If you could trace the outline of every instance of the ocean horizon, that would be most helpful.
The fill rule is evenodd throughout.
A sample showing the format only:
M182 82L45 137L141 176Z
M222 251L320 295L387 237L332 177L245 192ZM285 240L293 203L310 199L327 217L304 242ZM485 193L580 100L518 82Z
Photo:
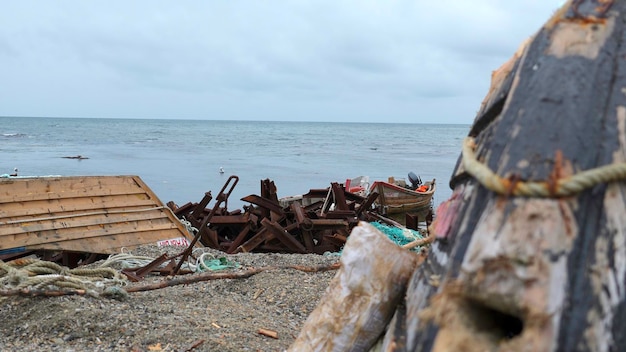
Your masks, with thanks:
M423 181L437 179L438 188L434 198L435 206L450 197L449 180L460 154L462 140L469 133L470 124L379 123L284 121L201 120L183 119L47 117L0 117L0 174L9 173L16 167L20 176L38 176L137 175L153 190L163 203L173 201L179 205L189 202L199 202L208 190L216 196L230 175L238 175L239 181L227 203L230 211L246 204L239 198L260 192L260 181L266 179L274 181L280 197L306 193L310 189L328 187L331 182L341 182L359 176L368 176L371 181L406 178L409 171L419 175ZM67 159L79 155L86 159Z

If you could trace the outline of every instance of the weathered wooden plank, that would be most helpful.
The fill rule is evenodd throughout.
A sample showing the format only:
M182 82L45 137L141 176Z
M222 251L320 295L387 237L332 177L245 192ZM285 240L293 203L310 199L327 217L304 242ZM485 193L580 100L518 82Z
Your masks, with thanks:
M48 177L5 179L0 180L0 203L38 200L42 199L79 198L88 195L108 195L136 193L146 193L138 184L136 176L110 176L106 177Z
M158 219L139 222L135 221L127 222L119 222L104 224L92 224L78 227L60 228L43 228L40 230L9 235L0 237L3 240L0 243L0 249L14 248L39 244L44 244L56 242L60 243L68 240L79 239L85 239L95 237L109 236L126 233L134 233L142 231L150 231L168 229L177 229L176 225L164 219ZM180 237L180 232L179 235L173 237Z
M101 211L82 213L75 213L62 217L56 216L28 219L12 222L0 224L0 239L6 236L15 235L24 235L31 232L34 233L48 230L69 229L76 227L99 226L150 220L157 220L161 219L169 222L169 220L161 208L148 208L131 211L116 212Z
M109 188L97 188L91 189L71 190L59 192L35 193L30 192L26 193L13 193L0 197L0 204L16 202L28 202L41 200L66 199L78 199L88 197L115 196L116 195L141 195L146 193L138 188L132 188L130 189L121 185L114 185Z
M180 237L179 232L174 229L165 228L161 229L154 228L147 231L143 231L131 233L125 233L95 237L77 239L60 242L54 242L29 246L28 249L62 250L69 251L111 254L119 253L122 249L126 250L147 244L155 244L160 240L170 239Z
M132 238L139 234L138 240L149 239L151 243L162 239L189 236L186 229L138 176L82 176L78 177L52 177L5 179L0 181L0 249L27 247L60 250L73 250L80 247L81 252L100 252L107 246L114 248L133 245ZM115 240L120 237L126 238L122 244L116 244ZM64 246L69 243L74 243L71 248Z
M97 197L97 198L86 197L72 200L71 204L60 199L35 201L24 203L25 202L5 203L0 209L0 222L12 221L17 217L24 217L28 216L33 217L52 214L57 215L63 215L75 212L91 211L100 209L121 210L139 208L143 208L154 205L154 201L146 197L135 195L130 196L123 194L122 195Z
M477 181L476 176L460 164L451 181L454 197L439 210L434 225L436 238L426 262L415 272L407 293L406 315L407 351L442 351L446 350L613 351L626 350L626 250L626 183L598 184L571 197L555 198L514 197L496 193ZM540 181L551 184L585 170L626 161L626 40L626 1L570 1L534 36L525 49L504 68L503 74L489 93L470 133L476 140L478 160L498 175L508 179L506 186L513 190L521 182Z

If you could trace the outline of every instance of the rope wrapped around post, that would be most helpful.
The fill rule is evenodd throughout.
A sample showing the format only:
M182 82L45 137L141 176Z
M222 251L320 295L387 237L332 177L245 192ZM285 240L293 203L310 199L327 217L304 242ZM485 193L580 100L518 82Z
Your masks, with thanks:
M551 183L548 181L512 181L496 174L485 165L478 161L474 150L476 146L474 138L468 136L464 142L462 152L462 160L463 166L466 172L473 177L482 185L488 189L501 195L507 195L542 198L555 197L566 197L575 195L598 184L612 182L626 179L626 163L619 163L607 165L583 171L571 176L557 179L556 182Z

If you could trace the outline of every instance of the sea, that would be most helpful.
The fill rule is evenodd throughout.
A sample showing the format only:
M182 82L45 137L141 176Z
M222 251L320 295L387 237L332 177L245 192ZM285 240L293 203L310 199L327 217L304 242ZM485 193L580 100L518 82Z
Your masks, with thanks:
M435 179L438 185L434 198L434 207L451 196L449 181L460 154L463 139L469 133L470 125L373 123L244 121L157 119L53 118L41 117L0 117L0 174L11 174L16 167L20 176L138 175L164 203L172 201L179 205L199 202L209 190L215 198L232 174L239 178L226 204L229 210L240 209L246 204L240 198L253 194L260 195L262 180L269 179L275 183L279 198L307 193L310 189L328 188L332 182L342 182L360 176L368 176L370 180L406 179L409 172L415 173L424 181ZM78 155L85 159L70 159Z

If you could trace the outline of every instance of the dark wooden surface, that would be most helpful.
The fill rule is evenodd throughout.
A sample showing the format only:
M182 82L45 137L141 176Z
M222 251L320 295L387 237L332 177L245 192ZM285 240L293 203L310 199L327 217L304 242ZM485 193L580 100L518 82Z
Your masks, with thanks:
M426 261L415 273L407 293L407 301L394 319L386 341L395 341L396 349L409 351L480 350L626 351L626 220L624 183L600 184L573 197L547 200L499 195L476 183L474 178L466 174L459 162L450 183L454 190L453 199L444 205L453 209L447 214L438 212L434 226L437 238ZM532 181L548 180L557 168L561 177L608 164L625 161L626 88L625 1L572 1L559 10L494 80L494 84L475 119L470 135L476 138L478 159L500 176ZM557 166L556 151L562 153L563 162Z

